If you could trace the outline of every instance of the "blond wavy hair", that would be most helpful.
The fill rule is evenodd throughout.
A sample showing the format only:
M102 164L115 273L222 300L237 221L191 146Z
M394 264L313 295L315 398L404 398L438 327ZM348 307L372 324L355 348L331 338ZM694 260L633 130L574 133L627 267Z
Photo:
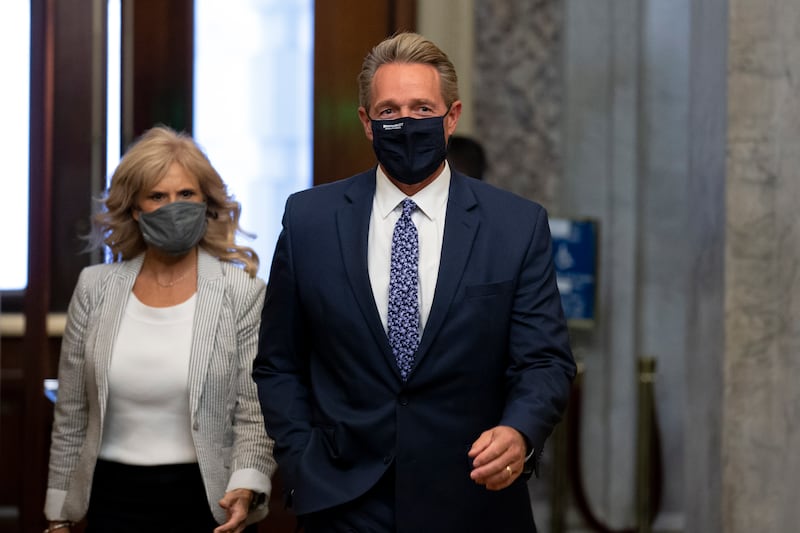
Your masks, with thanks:
M140 191L150 189L164 177L172 164L177 163L189 174L197 178L207 205L207 229L199 244L208 252L221 260L240 264L252 277L256 274L259 264L258 255L252 248L235 244L235 238L239 233L252 237L238 226L242 206L227 192L227 187L202 150L188 134L179 133L168 127L159 125L147 131L130 146L114 172L109 189L104 197L99 200L102 207L101 211L92 217L93 231L90 239L94 245L108 245L115 261L131 259L147 249L137 222L132 215L137 206L136 201Z
M369 112L370 108L372 82L375 74L380 66L390 63L416 63L429 65L435 68L439 73L442 96L448 108L459 98L458 87L458 79L454 66L446 54L431 41L416 33L408 32L403 32L388 38L373 47L363 61L362 68L357 78L359 91L359 105Z

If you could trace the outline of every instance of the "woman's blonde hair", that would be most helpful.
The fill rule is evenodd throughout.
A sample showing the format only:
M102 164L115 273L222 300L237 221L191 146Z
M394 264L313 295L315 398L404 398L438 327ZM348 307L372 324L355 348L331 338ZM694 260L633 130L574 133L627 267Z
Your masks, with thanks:
M150 189L164 177L172 164L177 163L189 174L197 179L206 201L208 224L200 245L211 254L222 260L240 264L251 276L255 276L259 263L258 255L252 248L235 244L236 233L247 234L239 226L241 206L227 191L227 187L202 150L188 134L177 132L167 126L156 126L144 133L127 151L113 174L107 194L100 200L103 209L92 217L94 245L107 245L111 250L114 260L127 260L145 251L146 245L133 214L140 191Z
M364 59L361 70L358 76L359 98L359 105L369 112L370 108L372 81L376 72L380 66L390 63L414 63L430 65L439 72L442 96L448 108L459 98L457 74L453 65L448 56L431 41L416 33L404 32L388 38L376 45Z

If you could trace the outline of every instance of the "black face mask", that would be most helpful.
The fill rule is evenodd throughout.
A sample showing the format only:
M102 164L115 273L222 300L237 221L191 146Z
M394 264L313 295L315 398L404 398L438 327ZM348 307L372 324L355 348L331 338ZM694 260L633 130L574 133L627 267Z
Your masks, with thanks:
M390 176L396 180L409 185L417 184L430 176L445 160L447 153L443 123L445 116L418 119L407 117L389 120L370 120L373 134L373 148L378 160Z

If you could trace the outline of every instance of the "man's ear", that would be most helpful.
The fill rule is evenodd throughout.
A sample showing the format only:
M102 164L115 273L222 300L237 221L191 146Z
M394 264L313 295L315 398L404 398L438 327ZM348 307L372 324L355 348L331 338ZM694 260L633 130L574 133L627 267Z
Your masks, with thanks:
M462 110L462 102L459 100L457 100L452 103L449 113L448 113L444 120L444 126L446 135L448 139L454 132L457 126L458 121Z
M373 140L373 135L371 125L371 121L367 112L362 105L358 109L359 118L363 126L366 137L371 141Z

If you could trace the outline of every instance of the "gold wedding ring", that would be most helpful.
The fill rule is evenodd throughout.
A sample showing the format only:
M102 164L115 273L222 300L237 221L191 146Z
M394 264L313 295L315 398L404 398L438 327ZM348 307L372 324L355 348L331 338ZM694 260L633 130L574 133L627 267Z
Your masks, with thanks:
M511 467L510 466L506 466L505 469L508 473L510 479L513 475L513 471Z

